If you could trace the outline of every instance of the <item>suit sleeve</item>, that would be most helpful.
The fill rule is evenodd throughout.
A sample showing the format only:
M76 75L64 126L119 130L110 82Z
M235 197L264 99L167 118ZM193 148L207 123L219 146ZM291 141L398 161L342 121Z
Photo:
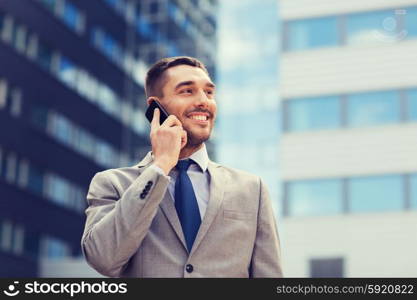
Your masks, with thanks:
M108 171L97 173L92 179L87 196L88 207L86 211L86 222L81 242L82 251L89 265L105 276L118 277L130 259L136 252L147 233L161 201L169 184L169 177L162 174L155 168L147 167L121 196L118 193L110 181L115 175ZM144 193L145 189L149 192Z
M260 179L260 195L258 215L257 231L250 269L250 277L262 277L260 278L272 277L276 278L283 277L280 253L280 243L275 219L270 197L266 186Z

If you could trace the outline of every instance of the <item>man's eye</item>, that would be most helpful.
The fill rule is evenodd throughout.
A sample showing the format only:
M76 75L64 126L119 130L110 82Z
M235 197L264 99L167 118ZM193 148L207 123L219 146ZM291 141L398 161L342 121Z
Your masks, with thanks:
M192 89L185 89L180 92L181 93L192 93Z

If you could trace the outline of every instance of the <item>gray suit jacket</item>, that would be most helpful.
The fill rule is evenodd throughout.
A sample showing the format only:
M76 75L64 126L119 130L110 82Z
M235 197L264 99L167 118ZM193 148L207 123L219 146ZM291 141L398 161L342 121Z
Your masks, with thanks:
M150 152L137 166L106 170L95 175L91 182L87 197L88 205L86 212L87 217L81 244L84 256L89 264L101 274L112 277L282 277L278 235L270 199L266 187L258 177L245 172L225 167L210 161L208 169L211 178L210 187L210 196L207 209L191 251L188 253L181 226L168 188L169 180L152 168L147 168L153 162Z

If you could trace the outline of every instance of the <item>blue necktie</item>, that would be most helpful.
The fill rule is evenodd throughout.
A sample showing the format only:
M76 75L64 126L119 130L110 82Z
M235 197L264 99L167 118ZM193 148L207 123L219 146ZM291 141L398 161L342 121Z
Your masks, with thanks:
M175 205L180 222L182 227L188 250L190 252L201 223L201 218L197 201L191 181L187 173L188 168L192 162L190 159L178 161L176 167L178 171L178 175L175 184Z

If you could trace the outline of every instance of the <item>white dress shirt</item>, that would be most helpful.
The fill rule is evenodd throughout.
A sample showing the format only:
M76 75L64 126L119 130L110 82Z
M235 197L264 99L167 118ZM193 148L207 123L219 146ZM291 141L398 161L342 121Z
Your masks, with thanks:
M194 162L188 167L187 173L191 180L198 204L200 215L203 220L209 199L210 193L209 189L210 185L210 176L207 168L209 160L205 144L198 150L199 151L194 152L191 156L183 159L190 159ZM173 168L168 175L170 182L168 188L168 190L175 203L175 184L178 173L177 169ZM162 170L158 167L154 165L150 166L155 168L158 172L166 176Z

